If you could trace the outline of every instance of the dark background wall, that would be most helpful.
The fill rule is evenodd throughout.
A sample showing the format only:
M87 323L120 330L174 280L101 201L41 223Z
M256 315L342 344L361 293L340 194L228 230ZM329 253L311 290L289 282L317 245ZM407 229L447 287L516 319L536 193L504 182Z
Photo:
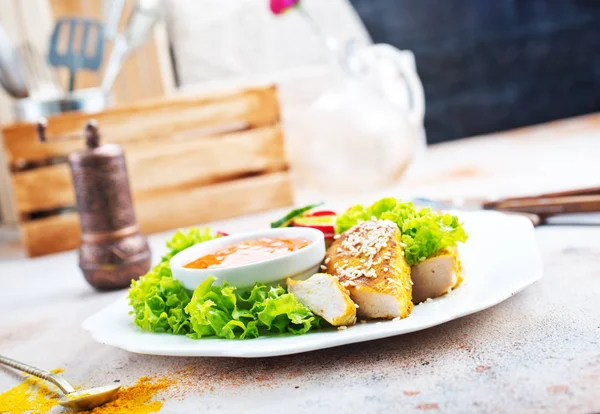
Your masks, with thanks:
M415 54L418 71L425 88L427 109L425 122L429 144L432 143L538 123L600 110L600 0L350 0L360 15L374 41L380 43L389 43L399 48L412 50Z

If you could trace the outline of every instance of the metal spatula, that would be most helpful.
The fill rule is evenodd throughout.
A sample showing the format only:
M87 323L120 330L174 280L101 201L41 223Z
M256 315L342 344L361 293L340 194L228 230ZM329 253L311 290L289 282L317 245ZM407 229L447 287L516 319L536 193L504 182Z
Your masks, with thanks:
M69 90L71 93L74 89L76 73L82 69L97 71L102 64L104 50L103 25L99 22L91 19L73 18L62 18L57 21L51 38L49 57L50 63L56 67L67 67L70 73L69 80ZM64 41L66 38L66 46Z

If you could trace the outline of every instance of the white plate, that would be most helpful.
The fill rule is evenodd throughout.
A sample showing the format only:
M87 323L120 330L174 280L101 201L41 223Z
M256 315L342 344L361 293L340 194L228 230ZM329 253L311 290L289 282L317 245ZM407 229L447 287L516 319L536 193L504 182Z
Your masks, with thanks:
M470 235L469 241L460 250L465 280L461 286L447 295L415 307L410 317L399 321L370 322L366 324L358 324L345 330L332 330L315 331L305 335L274 336L245 340L204 339L194 340L181 336L143 332L133 324L125 296L86 320L82 326L99 342L137 353L161 355L186 356L266 357L298 353L403 334L424 329L489 308L507 299L542 277L542 264L531 223L526 218L485 211L466 213L457 212Z

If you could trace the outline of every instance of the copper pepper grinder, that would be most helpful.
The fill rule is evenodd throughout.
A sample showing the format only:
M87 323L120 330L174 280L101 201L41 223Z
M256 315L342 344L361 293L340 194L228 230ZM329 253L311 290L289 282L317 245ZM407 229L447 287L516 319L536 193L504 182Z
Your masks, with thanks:
M151 255L146 237L141 234L136 220L129 183L125 157L123 150L119 145L111 144L100 145L100 134L95 121L90 121L85 128L86 150L69 154L68 160L72 175L76 199L76 205L80 216L81 232L81 244L79 250L79 265L87 282L98 289L104 290L124 288L130 285L131 281L146 273L151 266ZM46 140L44 123L38 123L38 132L42 141Z

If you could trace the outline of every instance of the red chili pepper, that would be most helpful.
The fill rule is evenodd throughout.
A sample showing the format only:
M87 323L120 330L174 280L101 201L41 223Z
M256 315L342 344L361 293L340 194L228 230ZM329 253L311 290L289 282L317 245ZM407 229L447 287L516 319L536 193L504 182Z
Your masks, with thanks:
M224 237L229 236L229 234L225 232L221 231L217 231L216 234L219 236Z
M333 216L337 215L337 213L333 211L329 210L318 210L320 211L309 212L305 214L305 217L310 217L329 216Z

